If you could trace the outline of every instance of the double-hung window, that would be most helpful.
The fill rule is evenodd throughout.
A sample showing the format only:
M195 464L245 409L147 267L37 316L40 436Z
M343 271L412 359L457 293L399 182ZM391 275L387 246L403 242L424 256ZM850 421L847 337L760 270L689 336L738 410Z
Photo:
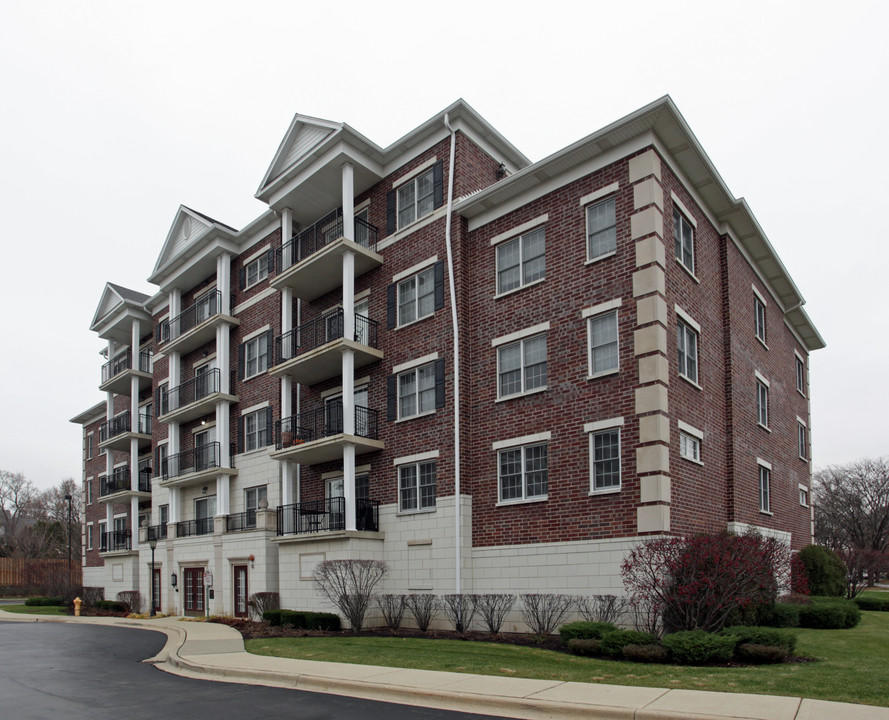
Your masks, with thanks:
M251 488L245 489L245 502L246 520L245 525L248 527L256 527L256 512L259 507L260 502L265 499L267 500L267 486L258 486Z
M674 209L673 216L673 222L674 244L675 256L690 273L694 274L695 270L694 245L694 227L685 216L678 209Z
M435 508L436 502L436 461L413 463L399 466L398 470L399 486L399 511L404 512L426 510Z
M621 470L620 429L619 425L623 423L622 419L593 423L585 428L589 432L590 444L590 493L604 493L620 491L621 485ZM611 427L606 426L612 423L617 426Z
M769 425L769 386L767 381L763 378L757 376L756 385L756 398L757 420L758 424L767 429Z
M588 321L588 337L589 347L588 370L590 377L613 372L619 368L618 325L618 312L615 310L590 317Z
M686 459L697 463L701 463L701 450L703 439L703 432L679 420L679 448L680 456Z
M435 309L435 288L434 265L398 283L398 325L402 326L433 314Z
M435 206L434 195L434 168L429 170L401 185L397 190L398 228L402 228L432 212Z
M270 430L267 424L267 413L264 409L244 415L244 430L245 450L250 451L268 445L268 441Z
M677 342L679 374L694 383L698 384L698 333L687 323L680 319L677 323Z
M434 411L436 405L436 378L435 363L430 363L419 367L408 370L398 375L398 417L402 419Z
M503 398L547 387L547 355L546 334L541 334L498 348L498 397Z
M766 343L766 307L764 303L758 295L754 295L755 336L765 345Z
M545 263L545 229L541 227L533 231L509 241L499 244L496 249L497 283L497 293L502 294L544 279L546 270Z
M759 507L761 512L766 513L770 513L770 479L771 467L761 462L758 467L759 475Z
M799 484L799 501L801 506L805 507L809 507L809 491L808 487Z
M587 225L587 258L589 261L616 252L616 231L615 198L611 197L601 202L588 206L586 211Z
M795 360L796 389L801 394L805 396L805 365L803 360L796 354Z
M245 286L248 288L267 278L269 274L270 266L270 257L269 253L264 253L247 264L245 268Z
M239 378L243 380L257 376L267 371L272 363L273 330L265 330L248 337L239 347Z
M499 498L501 502L546 499L548 491L548 445L544 443L500 450L498 454L498 472Z
M806 461L807 455L807 429L805 424L802 420L798 419L798 450L799 458Z

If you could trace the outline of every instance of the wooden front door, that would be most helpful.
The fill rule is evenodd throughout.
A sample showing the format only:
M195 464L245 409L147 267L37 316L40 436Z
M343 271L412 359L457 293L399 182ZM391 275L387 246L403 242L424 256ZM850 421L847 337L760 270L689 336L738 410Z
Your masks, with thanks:
M203 580L204 572L204 568L199 567L195 568L183 568L184 596L184 615L204 615L204 584Z
M234 579L233 585L234 589L234 617L240 617L247 618L248 614L248 569L247 565L237 565L233 567Z

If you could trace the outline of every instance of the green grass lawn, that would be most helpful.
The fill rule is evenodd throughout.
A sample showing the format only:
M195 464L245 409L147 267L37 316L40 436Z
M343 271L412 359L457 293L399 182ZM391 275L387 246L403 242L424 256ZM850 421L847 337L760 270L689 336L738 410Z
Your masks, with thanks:
M13 605L1 605L0 609L7 612L14 613L45 615L67 615L66 607L60 606L27 606L23 604L15 604Z
M388 637L318 637L257 639L244 642L248 651L259 655L505 676L624 685L797 696L827 700L889 706L889 613L865 612L858 627L847 630L798 630L797 654L815 658L817 662L734 668L712 667L688 667L620 662L578 657L552 651L492 643Z

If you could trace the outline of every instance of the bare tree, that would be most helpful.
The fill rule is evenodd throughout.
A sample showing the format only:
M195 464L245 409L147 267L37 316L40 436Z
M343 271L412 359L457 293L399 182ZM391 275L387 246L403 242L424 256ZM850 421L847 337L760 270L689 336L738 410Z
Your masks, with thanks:
M405 601L407 606L415 620L419 630L426 633L432 621L436 615L440 607L436 596L432 594L411 594L405 596Z
M358 632L362 629L367 610L373 597L373 591L388 571L388 567L385 563L375 560L326 560L316 566L314 577L315 583L324 596L343 613L354 631Z
M405 611L407 607L406 602L405 595L401 594L383 594L377 596L376 600L385 624L393 633L398 631L402 622Z
M542 639L551 634L564 618L575 602L571 595L558 594L520 594L522 618L536 637Z
M463 635L469 628L476 612L477 604L477 596L469 594L446 594L441 597L445 614L451 622L455 630L458 634Z
M886 555L889 550L889 457L863 459L843 465L831 466L817 472L814 478L814 498L815 541L836 550L842 557L856 557L856 562L848 570L863 575L866 571L868 584L872 585L880 571L886 565Z
M627 605L627 598L606 594L605 595L577 596L575 600L578 611L584 621L616 623L624 613Z
M0 532L9 554L18 555L18 540L24 528L36 521L36 513L35 502L38 492L34 485L21 473L16 473L0 469Z
M507 594L482 594L477 596L477 611L482 617L490 633L498 636L506 615L513 606L515 602L515 595Z

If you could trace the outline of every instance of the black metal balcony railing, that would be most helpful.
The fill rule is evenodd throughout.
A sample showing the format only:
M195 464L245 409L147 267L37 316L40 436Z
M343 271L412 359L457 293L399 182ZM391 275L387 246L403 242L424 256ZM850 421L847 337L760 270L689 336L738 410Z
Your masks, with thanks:
M100 496L105 496L120 492L129 491L132 489L130 468L127 466L114 469L112 475L108 477L101 478L100 485ZM150 478L145 474L139 474L137 490L140 492L151 492L151 487Z
M217 368L213 368L175 387L168 389L162 398L158 397L158 406L163 405L164 413L174 411L189 404L200 400L210 395L221 391L221 371Z
M171 455L161 461L160 473L162 480L177 477L195 472L199 472L213 468L220 467L221 457L221 447L219 442L214 442L196 447L190 450Z
M233 532L247 530L256 528L257 521L255 508L241 513L227 515L226 523L226 532Z
M131 537L129 529L115 530L102 533L100 537L100 552L108 552L126 550L131 550Z
M276 251L276 272L280 273L322 249L322 248L343 236L343 223L342 210L338 209L331 212L293 236ZM354 240L358 244L375 252L377 242L378 229L360 218L354 218Z
M126 350L113 358L102 366L102 384L122 373L133 368L132 357L132 350ZM152 372L152 353L149 351L140 351L139 356L138 370L147 373Z
M158 524L160 525L149 526L147 529L147 541L156 540L163 540L168 538L168 529L166 524Z
M345 497L333 497L322 500L307 501L290 505L279 506L276 510L277 514L277 534L281 535L346 530ZM356 528L360 531L379 531L379 502L359 497L356 501Z
M198 536L202 535L213 534L214 530L214 518L203 518L199 519L177 522L177 537Z
M129 410L105 422L100 425L100 442L104 442L118 435L132 431L131 414ZM150 414L146 413L140 413L137 431L142 434L151 434L152 430L152 418Z
M327 343L344 337L344 313L341 307L301 324L293 330L275 338L275 363L279 364L310 351ZM354 341L373 348L378 348L378 322L359 314L355 314Z
M187 308L178 315L162 322L156 327L155 339L158 344L169 342L176 339L209 318L221 312L221 291L217 290L204 294L194 304Z
M312 410L303 412L275 422L275 435L276 449L283 449L322 438L344 433L343 412L342 401L334 401ZM378 439L378 411L361 406L355 406L355 435L372 439Z

